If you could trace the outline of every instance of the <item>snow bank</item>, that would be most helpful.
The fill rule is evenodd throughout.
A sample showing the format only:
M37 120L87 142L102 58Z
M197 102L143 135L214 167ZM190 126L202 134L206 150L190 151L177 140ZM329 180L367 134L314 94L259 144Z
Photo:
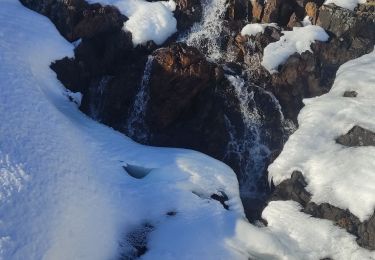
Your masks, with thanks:
M363 221L374 213L375 205L375 176L374 172L375 166L375 147L346 147L336 143L335 139L339 136L347 133L355 124L375 132L375 122L374 118L375 104L375 51L356 59L348 62L341 66L337 73L336 79L330 92L320 97L304 100L305 106L298 116L299 128L289 139L280 155L269 168L269 175L276 184L290 177L293 170L298 170L302 172L308 184L307 189L312 195L312 201L319 203L326 202L343 209L348 209ZM355 98L346 98L342 96L345 91L356 91L359 95Z
M91 3L100 3L106 5L115 5L123 14L129 18L124 24L124 30L128 31L132 33L132 40L134 45L142 44L148 41L153 40L156 44L160 45L170 36L177 31L176 26L177 22L173 15L176 5L173 0L165 1L148 2L144 0L86 0Z
M28 10L13 0L2 0L0 4L0 120L0 254L0 259L117 259L119 251L131 250L130 243L125 240L127 233L148 223L156 227L149 235L148 252L144 255L144 259L236 259L236 253L225 242L226 238L232 236L235 220L244 216L238 192L238 184L234 173L229 167L200 153L187 150L145 147L134 142L111 129L91 120L79 111L75 103L69 101L64 89L49 66L51 61L73 55L73 47L62 38L48 19ZM128 164L152 169L144 179L136 179L127 174L123 167ZM227 210L217 201L210 199L211 194L223 192L229 197ZM166 215L170 211L176 212L175 216Z
M277 28L277 24L275 23L267 23L263 24L257 23L252 23L254 24L249 24L243 27L243 28L241 31L241 35L244 36L246 35L251 36L255 35L259 33L263 33L266 27L273 27Z
M358 4L362 4L366 3L366 0L327 0L323 3L326 5L330 4L334 4L341 7L351 10L354 10L355 6L356 8Z
M278 66L286 62L289 56L297 52L301 54L306 51L311 51L310 46L314 41L327 41L329 37L327 33L321 27L314 25L308 25L304 27L294 27L292 31L283 31L283 35L278 42L270 43L264 50L264 54L263 59L261 63L270 73L274 73L278 71Z
M334 225L331 221L313 218L306 214L300 212L300 206L295 201L272 201L263 211L262 216L268 223L268 227L257 227L249 225L243 221L238 221L236 227L236 239L233 247L244 253L249 252L251 259L271 259L298 260L302 259L313 260L326 258L337 259L356 259L371 260L375 258L375 253L359 247L354 236L349 234L344 230Z

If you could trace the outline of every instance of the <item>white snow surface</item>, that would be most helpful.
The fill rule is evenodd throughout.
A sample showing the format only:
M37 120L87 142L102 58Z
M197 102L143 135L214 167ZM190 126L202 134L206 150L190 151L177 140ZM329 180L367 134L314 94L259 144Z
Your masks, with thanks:
M132 33L132 41L135 46L146 42L152 40L157 44L160 45L170 36L177 31L177 22L173 15L176 5L174 0L150 2L143 0L86 0L90 3L100 3L104 5L115 5L123 14L129 18L124 24L123 29Z
M326 5L330 4L334 4L341 7L351 10L353 10L359 5L357 4L362 4L366 3L366 0L327 0L323 3Z
M0 230L0 259L117 259L118 244L130 230L149 222L156 228L149 236L149 251L144 255L143 259L191 259L195 254L204 259L229 259L237 258L224 239L232 236L232 226L237 218L243 218L243 211L238 192L238 184L234 173L229 167L200 153L187 150L155 148L139 145L111 129L93 121L81 113L73 102L69 102L64 89L49 66L51 61L73 55L73 46L62 38L48 19L25 8L15 0L1 0L0 5L0 119ZM153 169L143 180L130 177L121 167L127 163ZM225 192L229 198L230 211L224 209L219 202L208 198L219 190ZM169 211L177 211L176 216L170 217L165 214Z
M237 180L232 170L222 163L197 152L181 149L148 147L137 144L121 134L88 118L79 111L76 104L68 99L68 94L49 67L50 62L73 54L73 46L63 39L49 20L25 8L15 0L1 0L0 8L0 130L0 259L47 259L118 259L119 253L130 249L130 244L125 240L126 234L148 223L155 227L146 240L148 249L143 259L267 259L317 259L325 257L336 259L375 259L374 253L361 248L355 242L355 238L326 220L314 219L303 213L295 202L271 202L262 214L269 224L265 227L251 225L245 220L239 196ZM152 169L143 179L136 179L127 174L122 167L127 164ZM356 87L360 94L357 102L362 102L375 93L366 87L366 80L361 80ZM225 210L219 202L209 199L211 193L225 192L229 198L229 210ZM370 59L361 58L361 75L371 76L372 63ZM341 73L345 73L358 66L358 62L353 64L349 63ZM345 77L352 77L350 73L339 77L345 82ZM166 216L169 211L177 212L175 216ZM331 92L337 91L342 94L343 89L335 88Z
M250 255L250 259L267 259L298 260L302 259L307 260L315 260L329 257L336 260L371 260L375 259L375 252L358 247L355 237L347 233L346 231L334 226L331 221L313 218L306 214L300 212L300 207L298 203L293 201L271 201L262 213L262 217L267 220L268 226L261 228L250 225L243 221L238 221L236 227L236 236L234 248Z
M265 47L264 51L264 55L261 63L263 67L267 69L271 73L276 73L278 69L278 66L284 64L288 58L290 56L295 53L302 53L306 51L311 51L310 45L315 41L326 41L330 38L323 28L315 25L308 25L303 27L294 27L292 31L283 31L282 33L284 34L279 41L271 43Z
M242 28L241 33L242 36L249 35L247 36L251 36L255 35L259 33L263 33L266 27L277 27L277 24L275 23L263 23L265 24L257 23L251 23L253 24L248 24Z
M346 63L339 68L332 88L330 92L320 97L304 100L305 106L298 116L299 128L289 139L280 155L269 168L269 175L276 184L290 177L294 169L302 172L308 184L307 189L312 195L312 201L319 203L326 202L343 209L348 209L362 221L366 220L374 213L375 205L375 147L346 147L336 143L335 139L339 136L347 133L353 126L357 125L375 132L375 122L374 118L375 104L375 51ZM342 96L345 91L356 91L359 95L355 98L347 98Z

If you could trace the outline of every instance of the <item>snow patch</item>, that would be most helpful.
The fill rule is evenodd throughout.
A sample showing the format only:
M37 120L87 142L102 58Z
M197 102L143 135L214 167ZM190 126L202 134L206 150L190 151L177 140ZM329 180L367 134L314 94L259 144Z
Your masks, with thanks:
M86 0L90 3L100 3L106 5L115 5L123 14L129 18L124 24L123 29L132 33L132 39L134 46L145 43L148 41L153 40L156 44L161 45L170 36L177 31L177 22L173 15L173 11L177 8L174 0L150 2L143 0Z
M284 64L290 55L297 53L301 54L306 51L312 52L310 46L314 41L326 41L330 38L323 28L315 25L308 25L304 27L294 27L292 31L283 31L283 35L278 42L271 43L265 47L263 59L261 63L263 67L267 69L270 73L274 73L278 71L278 66Z
M259 33L264 33L265 28L267 27L271 27L278 28L276 23L267 23L263 24L259 23L252 23L254 24L249 24L243 27L243 28L241 31L241 35L244 36L246 35L251 36L255 35Z
M290 177L294 169L302 172L308 184L307 189L312 195L312 201L319 204L326 202L343 209L348 209L362 221L366 220L374 213L375 205L375 176L374 172L375 166L375 147L346 147L334 142L337 137L347 133L353 126L358 125L375 132L374 112L375 108L375 51L346 63L340 67L336 75L336 79L330 92L322 96L304 100L305 106L298 115L299 128L289 139L280 155L269 168L269 176L277 184ZM355 98L343 97L344 91L356 91L359 95Z
M358 5L359 4L365 4L366 2L366 0L326 0L324 3L325 5L334 4L341 7L351 10L354 10Z

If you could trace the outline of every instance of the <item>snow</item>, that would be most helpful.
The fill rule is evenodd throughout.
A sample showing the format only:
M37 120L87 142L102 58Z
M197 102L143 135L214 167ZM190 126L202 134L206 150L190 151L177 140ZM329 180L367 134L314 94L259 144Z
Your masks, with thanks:
M323 3L326 5L330 4L334 4L336 5L350 10L354 10L357 6L358 4L362 4L366 3L366 0L327 0Z
M273 27L277 28L277 24L275 23L267 23L263 24L259 23L255 23L251 24L247 24L246 27L245 25L241 31L241 35L244 36L246 35L251 36L255 35L259 33L263 33L266 27Z
M346 147L336 143L335 139L339 136L347 133L354 125L358 125L371 131L375 131L375 124L374 117L375 105L374 101L375 95L375 51L346 63L339 68L336 79L330 92L320 97L304 100L305 106L298 116L299 128L289 139L280 155L269 168L269 176L277 184L290 177L294 169L302 172L308 184L307 189L312 195L312 200L318 204L326 202L343 209L348 209L362 221L366 220L374 213L375 205L375 147ZM342 96L345 91L356 91L359 95L355 98L347 98Z
M62 38L48 19L30 11L14 0L2 0L0 4L0 115L1 119L0 130L0 259L118 259L119 242L123 240L128 232L149 222L156 228L149 235L149 250L143 258L158 259L188 259L190 255L201 256L205 259L236 259L236 253L224 242L232 233L231 227L235 219L243 218L243 211L238 192L238 183L232 170L222 163L197 152L187 150L146 147L135 143L123 135L93 121L79 111L76 104L69 101L64 89L48 66L53 60L73 55L73 46ZM122 166L127 164L153 169L144 179L136 179L128 175ZM229 198L229 210L225 210L219 202L209 199L212 193L224 192ZM177 211L176 216L166 216L167 211ZM130 246L124 241L124 250Z
M268 223L268 227L251 225L245 220L235 175L229 167L218 161L197 152L181 149L149 147L140 145L112 129L95 122L81 113L74 102L69 101L69 96L77 97L72 101L79 102L80 94L67 93L48 65L54 60L73 55L73 46L62 38L48 19L30 11L14 0L1 0L0 5L0 120L0 259L118 259L119 253L131 251L131 244L125 236L147 224L155 227L148 235L147 244L148 250L142 259L319 259L325 257L340 259L374 259L374 253L361 248L355 242L355 238L329 221L312 218L300 212L299 206L294 202L271 202L262 214ZM351 115L359 116L364 127L375 128L369 119L370 112L364 108L373 109L372 101L375 91L367 86L374 83L374 52L341 67L334 87L328 95L331 104L328 108L337 112L336 106L345 101L351 107L359 110L345 116L341 113L329 120L325 117L317 123L325 125L340 120L349 120ZM223 192L229 197L227 210L217 201L210 199L211 194ZM356 100L337 98L346 89L359 91ZM360 200L374 182L369 173L368 184L353 196ZM364 153L364 159L368 165L373 163L371 148L355 148ZM365 168L362 164L355 174L363 176ZM124 170L123 165L137 175L135 179ZM299 131L303 131L308 123L304 120ZM353 160L361 159L354 153L349 157ZM327 140L318 139L316 147ZM168 216L166 212L176 212L176 216ZM325 129L316 127L317 135ZM299 144L308 145L310 138ZM292 164L299 158L290 157ZM282 162L286 149L278 160ZM354 188L358 184L351 178ZM354 177L343 171L344 176ZM278 175L273 171L276 180Z
M290 55L297 53L301 54L306 51L312 52L310 46L314 41L327 41L329 38L328 34L321 27L314 25L308 25L303 27L294 27L292 31L283 31L282 33L284 34L279 41L271 43L265 47L264 51L264 55L261 63L263 67L267 69L271 73L276 73L278 70L278 66L284 64Z
M124 24L124 30L132 33L132 39L134 46L145 43L148 41L153 40L156 44L161 45L170 36L177 31L177 22L173 15L173 11L177 8L174 0L164 1L148 2L144 0L86 0L90 3L100 3L104 5L115 5L123 14L129 18Z
M306 214L300 212L300 207L297 202L291 201L273 201L263 211L262 216L267 222L269 226L261 228L249 225L245 222L238 222L236 228L236 234L240 239L234 247L240 245L239 250L250 252L250 259L272 259L295 260L303 259L312 260L327 258L336 259L366 259L370 260L375 258L375 252L360 248L356 243L356 238L352 235L348 234L345 230L339 228L327 220L313 218Z

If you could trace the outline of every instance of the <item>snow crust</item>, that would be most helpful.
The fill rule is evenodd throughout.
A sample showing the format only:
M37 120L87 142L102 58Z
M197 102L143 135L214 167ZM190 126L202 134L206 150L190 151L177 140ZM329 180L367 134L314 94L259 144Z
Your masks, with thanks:
M350 10L354 10L357 6L358 4L362 4L366 3L366 0L327 0L323 3L326 5L330 4L334 4L336 5Z
M320 97L304 100L305 106L298 116L299 128L289 139L280 155L269 168L269 176L277 184L284 180L289 178L294 170L298 170L302 172L308 184L307 189L312 195L312 201L319 203L326 202L343 209L348 209L362 221L366 220L374 213L375 205L375 147L346 147L336 143L335 139L339 136L347 133L353 126L357 125L375 132L375 122L374 118L375 104L375 51L346 63L339 68L336 79L330 92ZM359 95L355 98L349 98L343 97L344 91L356 91Z
M265 24L257 23L251 23L253 24L248 24L242 28L241 33L242 36L249 35L247 36L252 36L257 34L259 33L263 33L266 27L277 27L277 24L275 23L263 23Z
M282 33L284 34L279 41L270 44L265 47L264 51L264 55L261 63L263 67L267 69L271 73L276 73L278 70L278 66L284 64L290 55L297 53L302 53L306 51L312 52L310 46L314 41L327 41L329 37L325 30L319 26L313 25L308 25L303 27L294 27L292 31L283 31Z
M115 5L123 14L129 18L124 24L123 29L132 33L132 41L135 46L146 42L152 40L157 44L160 45L170 36L177 31L177 22L172 12L177 8L174 0L150 2L143 0L86 0L90 3L100 3L106 5Z

